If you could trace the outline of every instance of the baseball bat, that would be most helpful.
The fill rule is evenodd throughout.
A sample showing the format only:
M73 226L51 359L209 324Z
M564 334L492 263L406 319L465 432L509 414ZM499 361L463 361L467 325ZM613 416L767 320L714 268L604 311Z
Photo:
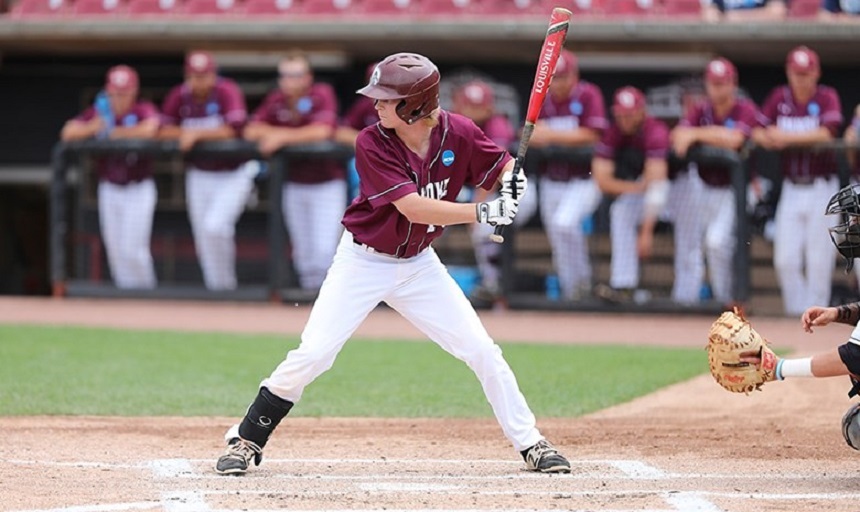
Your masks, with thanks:
M548 29L541 50L533 86L530 93L525 121L521 134L514 167L512 181L512 198L517 200L517 191L513 182L517 175L522 169L526 152L538 117L544 103L556 64L561 54L569 27L572 11L557 6L552 12ZM501 244L504 240L503 234L504 226L499 225L495 227L494 233L490 235L490 240Z

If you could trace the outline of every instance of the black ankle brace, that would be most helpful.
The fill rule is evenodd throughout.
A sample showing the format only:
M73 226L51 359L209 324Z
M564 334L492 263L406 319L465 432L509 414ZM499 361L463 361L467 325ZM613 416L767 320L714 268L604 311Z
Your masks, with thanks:
M295 404L274 395L267 388L262 387L254 401L249 408L239 427L239 434L242 438L257 444L260 448L264 447L272 433L281 421Z

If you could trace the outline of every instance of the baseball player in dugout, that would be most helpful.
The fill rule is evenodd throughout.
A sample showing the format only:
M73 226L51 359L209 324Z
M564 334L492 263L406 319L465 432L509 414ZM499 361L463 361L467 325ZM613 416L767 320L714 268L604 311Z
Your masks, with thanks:
M851 388L848 394L849 398L856 396L860 390L860 301L833 307L813 306L806 309L801 316L801 327L808 333L813 333L814 328L823 327L834 322L855 326L846 343L833 350L822 352L806 358L782 359L777 356L763 357L762 351L753 351L742 354L740 360L757 365L767 380L782 380L799 377L828 377L849 375L851 382ZM832 245L846 261L846 272L850 272L856 258L860 257L860 185L853 184L845 187L832 196L826 206L827 217L833 217L837 224L829 229ZM847 444L856 450L860 448L860 403L855 403L844 415L842 421L842 431ZM773 353L768 349L768 355Z
M136 153L130 152L123 155L98 158L94 164L99 180L97 193L101 234L114 282L118 288L153 288L157 285L150 243L154 212L157 200L157 190L153 177L153 161L149 158L142 158ZM104 91L97 98L95 104L64 125L60 136L63 142L93 138L117 139L150 139L156 136L160 124L159 113L151 102L138 100L139 80L137 72L129 66L119 65L108 70Z
M201 265L205 286L211 290L228 290L237 288L235 264L235 227L253 188L253 180L259 169L259 163L227 158L197 157L187 161L186 184L186 200L196 251ZM244 95L235 82L218 75L215 61L211 53L196 51L188 54L184 64L185 81L171 90L164 100L162 110L164 124L160 137L178 139L180 149L186 153L199 142L231 139L239 136L247 118Z
M645 96L641 91L630 85L615 91L612 109L614 121L595 148L592 164L593 176L601 192L615 197L610 209L611 262L609 287L602 283L595 287L596 296L612 302L631 301L639 282L639 259L648 257L652 250L654 230L660 214L667 202L670 186L668 175L669 130L665 123L647 115ZM617 159L623 153L630 157Z
M707 99L691 108L670 135L674 152L681 158L685 157L690 147L701 144L738 151L747 139L756 123L757 108L752 101L738 97L737 85L738 77L735 66L723 57L711 61L705 69L704 78ZM704 251L707 258L711 288L715 300L727 305L732 301L733 263L736 242L735 229L736 220L735 195L731 187L732 177L728 168L700 166L690 163L690 172L697 172L703 183L695 209L701 212L699 228L694 236L704 240Z
M480 80L472 80L458 87L452 94L452 111L471 119L488 138L501 148L509 148L515 137L515 130L509 119L495 110L495 93L489 84ZM501 245L493 242L489 238L495 228L487 224L479 224L472 225L471 234L477 264L481 278L481 284L473 290L472 297L479 300L492 302L501 296L499 260L501 256ZM535 194L530 194L520 200L519 210L515 220L516 225L528 219L526 204L536 204L533 199ZM494 197L493 191L477 188L473 197L475 202L482 202Z
M340 220L346 207L347 191L344 166L336 160L298 159L290 160L282 197L282 210L292 246L292 258L301 288L316 291L321 285L334 256L341 230ZM337 103L333 87L324 83L316 83L307 57L301 52L291 52L278 64L278 88L272 91L252 115L244 133L246 139L257 143L263 155L269 155L286 146L299 145L331 140L337 123Z
M338 143L354 147L357 137L361 130L378 122L379 119L373 99L358 95L341 119L334 135L334 140ZM357 172L355 168L355 160L353 157L347 164L346 172L348 188L348 197L349 203L359 195L359 181ZM375 62L367 67L365 75L365 83L369 82L370 77L377 63Z
M802 46L794 49L788 54L786 65L788 84L775 88L763 103L758 125L752 132L752 141L765 149L779 151L782 177L782 189L775 214L774 263L781 289L785 312L790 315L799 315L813 304L829 304L831 296L834 250L824 236L836 219L819 214L827 201L840 188L835 154L830 151L814 151L809 146L830 141L837 135L843 121L839 97L836 90L818 83L821 73L818 56L812 49Z
M273 431L302 396L304 388L332 365L337 354L363 320L383 300L449 353L466 363L476 374L502 430L531 470L553 473L570 471L570 464L539 432L533 415L502 352L488 334L472 306L431 247L432 241L440 236L445 226L478 222L493 225L510 225L517 212L517 198L526 193L528 179L521 173L513 178L513 160L506 150L492 143L470 119L439 109L439 69L427 58L417 54L397 53L378 63L368 84L357 92L374 100L381 122L362 130L356 141L356 156L362 194L349 206L342 221L345 228L335 257L302 334L300 343L264 381L242 420L226 432L227 451L215 464L219 474L244 474L252 461L257 465ZM459 203L454 201L464 186L494 188L502 182L501 197L484 203Z
M591 175L591 163L577 163L556 160L543 162L540 167L540 209L541 219L552 249L553 262L563 299L575 300L590 296L593 284L587 237L583 221L591 216L600 202L601 193ZM549 93L544 104L530 143L532 147L560 146L579 147L595 145L608 127L602 92L598 87L580 78L577 58L571 51L563 50L549 87Z

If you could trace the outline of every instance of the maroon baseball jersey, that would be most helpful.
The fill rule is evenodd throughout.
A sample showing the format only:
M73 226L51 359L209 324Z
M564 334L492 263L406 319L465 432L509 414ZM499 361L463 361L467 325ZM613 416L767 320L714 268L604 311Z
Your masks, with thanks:
M752 129L756 125L758 112L754 103L748 99L738 98L729 113L721 118L714 112L712 105L708 100L695 105L679 123L679 126L694 127L720 126L741 131L745 137L749 137ZM730 169L719 167L708 167L699 165L698 172L703 181L709 185L717 187L726 187L730 185L731 181Z
M838 131L843 121L839 96L835 90L827 86L819 85L813 97L804 105L797 104L788 85L783 85L774 89L764 102L759 117L759 125L763 126L774 125L787 132L806 132L816 130L820 127L826 127L834 136L838 136ZM833 176L837 171L837 164L835 156L832 152L816 152L806 149L788 149L781 153L782 174L791 181L800 182L808 182L817 177Z
M280 88L270 92L251 117L251 121L265 123L273 126L297 128L319 123L335 127L337 122L337 101L332 87L324 83L314 83L307 94L298 98L287 97ZM320 183L336 179L345 179L345 170L339 162L331 160L309 159L298 159L289 161L288 181L309 184Z
M502 169L512 158L507 151L496 146L469 118L442 110L440 114L438 126L433 129L427 158L423 160L406 147L393 131L385 128L379 123L364 129L358 136L356 144L356 168L360 178L360 193L344 214L343 224L356 240L384 253L401 257L411 257L428 247L432 241L442 234L444 226L431 226L412 223L391 203L411 193L416 193L429 198L454 202L462 188L468 185L490 190L495 184Z
M515 131L512 125L506 116L500 115L494 115L478 126L488 138L501 148L508 149L515 138Z
M641 151L646 158L667 158L670 144L669 139L669 131L667 126L664 122L647 116L637 132L631 135L626 135L621 132L616 124L612 124L595 147L594 156L615 160L616 152L624 148L631 148ZM645 168L631 170L636 174L630 178L638 178Z
M580 80L576 86L572 88L570 95L566 98L559 100L548 94L539 117L552 129L561 130L572 130L580 128L590 128L603 132L608 126L605 110L604 100L601 90L596 86L588 82ZM588 178L590 174L590 163L575 164L559 161L542 163L539 169L543 176L555 181L566 181L576 178Z
M184 84L174 87L165 98L162 109L162 119L165 125L176 125L183 128L214 129L228 124L240 133L247 119L247 112L243 93L235 82L227 78L219 77L208 97L201 101L196 100L192 95L190 89ZM189 163L198 169L210 171L226 171L235 169L245 161L240 159L196 158Z
M359 131L378 122L379 118L375 105L375 100L365 96L359 95L346 113L341 121L341 126L347 126Z
M109 156L96 159L95 166L99 179L119 185L123 185L133 182L141 181L152 176L153 172L153 159L146 157L141 157L134 151L121 156ZM114 115L113 124L118 127L132 127L147 119L158 118L159 114L156 107L151 102L137 101L128 112L120 116ZM95 108L90 106L74 119L81 122L88 122L97 116Z

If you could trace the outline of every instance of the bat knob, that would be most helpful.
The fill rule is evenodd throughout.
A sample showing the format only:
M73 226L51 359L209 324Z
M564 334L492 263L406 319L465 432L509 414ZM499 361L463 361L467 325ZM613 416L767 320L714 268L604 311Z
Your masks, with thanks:
M501 235L493 233L489 235L489 239L494 242L497 243L503 243L505 238Z

